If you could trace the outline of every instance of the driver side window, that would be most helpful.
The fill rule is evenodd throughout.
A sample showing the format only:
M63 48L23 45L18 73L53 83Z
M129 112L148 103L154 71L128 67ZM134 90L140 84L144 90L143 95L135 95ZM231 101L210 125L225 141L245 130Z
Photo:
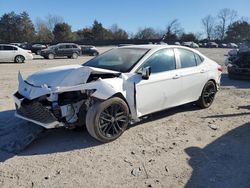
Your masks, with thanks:
M164 72L177 69L176 68L176 63L175 59L174 50L172 49L164 49L160 50L155 53L143 64L141 68L144 68L150 66L151 68L151 73L157 73Z

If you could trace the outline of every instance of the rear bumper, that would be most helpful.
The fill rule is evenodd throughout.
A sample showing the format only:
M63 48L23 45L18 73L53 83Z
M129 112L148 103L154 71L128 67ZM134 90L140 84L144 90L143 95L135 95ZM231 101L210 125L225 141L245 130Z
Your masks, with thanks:
M54 113L51 112L41 104L37 101L30 101L22 97L20 94L17 93L13 95L13 97L15 102L16 110L15 116L22 119L32 122L41 126L47 129L55 128L59 127L64 126L64 124L56 120L58 119L52 114Z
M25 60L33 60L33 55L31 54L29 54L25 56Z

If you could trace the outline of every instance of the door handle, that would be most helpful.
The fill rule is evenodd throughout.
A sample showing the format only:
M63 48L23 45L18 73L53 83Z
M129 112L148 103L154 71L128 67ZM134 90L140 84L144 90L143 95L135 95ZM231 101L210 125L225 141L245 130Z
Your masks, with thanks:
M178 79L182 76L179 75L176 75L172 78L174 79Z
M205 69L201 69L200 72L201 73L205 73L206 72Z

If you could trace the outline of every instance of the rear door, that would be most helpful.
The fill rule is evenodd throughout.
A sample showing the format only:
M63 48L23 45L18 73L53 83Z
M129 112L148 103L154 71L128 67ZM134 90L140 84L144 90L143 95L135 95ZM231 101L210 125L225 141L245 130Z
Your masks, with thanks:
M181 97L182 103L186 103L191 102L198 100L201 95L202 90L207 81L208 77L208 69L205 63L203 63L204 59L194 52L190 50L181 48L179 48L175 49L175 51L177 56L178 62L179 60L181 70L182 90L182 99Z
M72 56L73 52L73 48L72 45L66 45L65 51L65 55L68 56Z

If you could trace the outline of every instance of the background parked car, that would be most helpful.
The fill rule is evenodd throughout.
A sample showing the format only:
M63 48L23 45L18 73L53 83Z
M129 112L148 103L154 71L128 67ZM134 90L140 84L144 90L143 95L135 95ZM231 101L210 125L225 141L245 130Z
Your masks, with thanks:
M14 45L4 44L0 44L0 61L2 62L6 62L13 61L17 63L22 63L26 60L30 60L33 59L33 55L32 55L31 51L22 49L23 48L18 47Z
M220 46L218 47L223 48L227 48L227 44L223 43L222 43L218 45Z
M225 63L227 63L228 75L230 79L241 79L250 80L250 48L249 51L242 51L244 52L238 51L238 53L234 56L229 56Z
M31 50L33 54L34 53L38 55L42 54L41 53L41 50L45 49L48 47L46 45L38 44L34 44L31 46Z
M197 43L193 42L183 42L182 45L188 47L195 48L199 48L199 45Z
M207 45L208 48L218 48L218 44L214 42L208 42Z
M228 43L227 46L229 48L238 48L238 45L234 43Z
M56 57L63 56L67 56L69 58L77 59L80 54L81 54L81 49L79 45L72 43L60 43L56 45L55 45L43 50L41 50L41 54L40 55L47 59L54 59Z
M89 46L81 45L81 51L82 55L88 55L95 56L99 55L99 53L96 47L94 46Z

